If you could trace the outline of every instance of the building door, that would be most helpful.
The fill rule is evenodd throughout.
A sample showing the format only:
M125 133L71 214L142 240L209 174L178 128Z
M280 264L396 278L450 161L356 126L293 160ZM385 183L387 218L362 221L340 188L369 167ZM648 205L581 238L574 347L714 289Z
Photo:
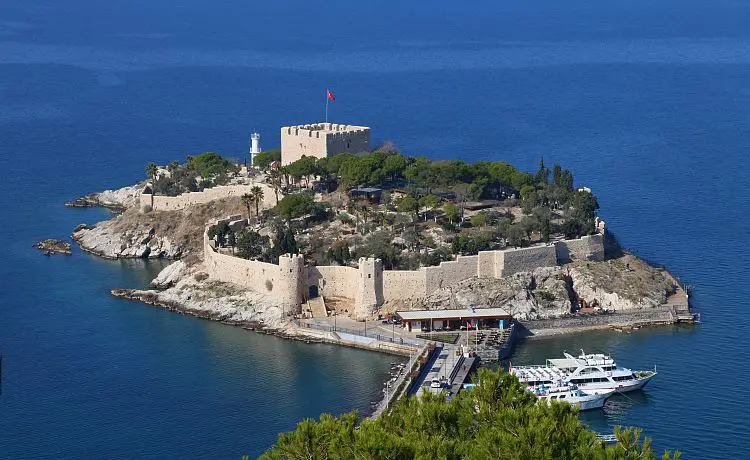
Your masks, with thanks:
M318 286L316 285L313 285L309 286L308 298L310 299L315 298L319 296Z

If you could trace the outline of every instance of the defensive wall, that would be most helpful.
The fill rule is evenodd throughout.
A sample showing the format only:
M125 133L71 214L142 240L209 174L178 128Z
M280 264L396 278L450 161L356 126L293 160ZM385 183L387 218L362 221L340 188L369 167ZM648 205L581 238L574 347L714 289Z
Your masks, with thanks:
M331 123L316 123L303 125L281 127L281 165L287 165L305 156L320 158L331 156L344 152L358 153L370 150L370 127Z
M442 262L439 266L423 267L417 270L384 270L380 259L360 258L357 268L340 266L305 266L303 257L298 255L284 255L279 258L279 265L247 260L217 252L211 239L204 233L205 268L211 278L240 285L259 293L264 294L299 311L302 303L312 296L343 297L354 300L355 316L362 318L370 315L385 301L424 297L439 289L449 287L472 277L487 278L504 278L519 272L529 271L539 267L551 266L576 260L604 260L603 236L599 234L532 247L494 251L483 251L474 256L458 256L455 261Z
M261 209L275 206L275 196L273 188L263 183L257 183L248 185L231 185L219 186L208 188L200 192L189 192L176 196L169 196L155 195L153 198L153 210L158 211L165 211L180 210L192 205L205 203L216 200L235 196L239 197L250 192L253 187L258 186L263 190L263 199L260 205ZM143 210L147 206L151 206L151 194L141 193L140 198L140 205ZM280 192L279 197L283 195Z

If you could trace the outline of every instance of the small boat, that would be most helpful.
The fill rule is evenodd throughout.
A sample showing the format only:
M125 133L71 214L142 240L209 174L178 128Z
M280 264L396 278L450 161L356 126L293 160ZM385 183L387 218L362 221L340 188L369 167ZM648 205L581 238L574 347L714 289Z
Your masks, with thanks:
M548 359L544 366L511 366L509 371L518 377L520 381L531 387L542 385L550 385L554 382L561 381L575 385L586 393L614 391L618 393L625 393L640 390L657 374L655 370L634 371L617 365L611 356L604 354L587 354L581 350L581 355L576 357L564 352L565 358L557 359Z
M559 382L553 386L542 385L535 387L529 387L529 390L541 401L546 401L548 405L553 401L566 402L583 411L588 410L599 409L603 407L609 397L614 394L614 390L606 392L594 393L589 394L582 391L576 385Z

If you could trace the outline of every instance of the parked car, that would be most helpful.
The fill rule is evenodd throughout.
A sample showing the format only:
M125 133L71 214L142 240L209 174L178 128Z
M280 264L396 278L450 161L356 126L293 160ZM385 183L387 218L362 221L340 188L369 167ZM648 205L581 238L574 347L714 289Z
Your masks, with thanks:
M434 388L437 389L442 387L440 380L436 378L431 379L430 388Z

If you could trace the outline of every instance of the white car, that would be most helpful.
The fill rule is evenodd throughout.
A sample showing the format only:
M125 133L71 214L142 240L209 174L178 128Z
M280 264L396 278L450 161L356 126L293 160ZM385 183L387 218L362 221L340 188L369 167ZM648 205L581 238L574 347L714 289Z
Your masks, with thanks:
M436 378L431 379L430 388L433 388L438 389L442 387L441 381Z

